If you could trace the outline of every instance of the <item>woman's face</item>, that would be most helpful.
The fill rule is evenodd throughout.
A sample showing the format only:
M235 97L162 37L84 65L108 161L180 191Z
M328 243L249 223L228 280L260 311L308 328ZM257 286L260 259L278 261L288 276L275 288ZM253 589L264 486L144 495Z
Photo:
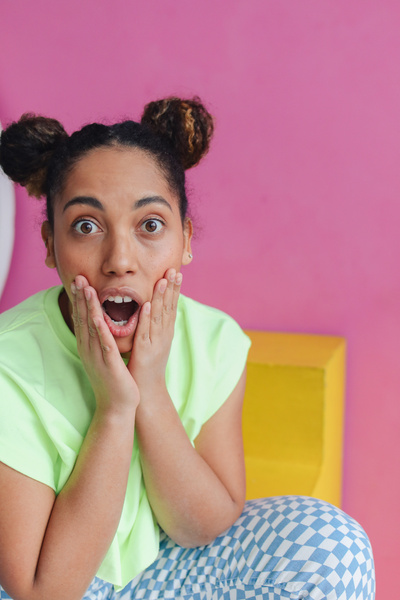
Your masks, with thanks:
M56 200L54 208L54 228L52 232L47 221L42 228L42 234L47 246L46 266L56 267L69 299L62 311L67 322L71 327L71 284L78 275L83 275L96 291L108 324L121 353L131 351L137 318L129 320L133 310L137 315L143 303L152 299L154 286L170 267L179 271L182 265L190 262L191 223L188 219L182 227L178 201L156 163L150 156L138 149L112 148L99 148L90 152L79 161L68 176L62 192ZM130 321L127 326L122 325L126 320Z

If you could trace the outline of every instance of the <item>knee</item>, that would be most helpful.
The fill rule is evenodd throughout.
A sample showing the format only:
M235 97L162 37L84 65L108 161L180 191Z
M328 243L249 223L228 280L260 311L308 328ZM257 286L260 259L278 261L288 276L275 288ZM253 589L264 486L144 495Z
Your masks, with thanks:
M330 555L327 560L327 566L330 572L327 576L327 580L334 585L337 597L341 597L338 591L342 590L343 598L353 598L363 600L372 600L375 596L375 573L373 555L371 544L367 534L361 525L353 518L335 506L325 503L324 507L328 516L326 529L322 528L321 532L325 537L321 544L331 545Z
M245 513L259 520L259 528L268 530L269 535L262 538L271 540L271 533L277 539L269 550L272 557L278 547L278 555L285 548L284 558L292 568L300 571L292 576L291 583L308 591L310 598L353 598L359 600L373 600L375 589L375 579L372 549L367 534L358 522L338 508L324 501L313 498L293 496L254 500L246 503ZM278 580L285 579L286 575L279 573Z

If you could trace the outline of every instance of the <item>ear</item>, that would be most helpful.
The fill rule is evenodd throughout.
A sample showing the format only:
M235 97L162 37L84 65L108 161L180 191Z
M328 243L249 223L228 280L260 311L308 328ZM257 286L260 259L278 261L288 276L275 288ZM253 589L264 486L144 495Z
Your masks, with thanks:
M56 268L56 264L54 252L54 238L52 230L49 221L44 221L41 228L41 233L47 252L46 256L45 261L46 266L50 268Z
M193 234L193 225L191 219L186 218L184 224L183 230L184 236L184 245L182 259L182 265L188 265L192 260L191 242Z

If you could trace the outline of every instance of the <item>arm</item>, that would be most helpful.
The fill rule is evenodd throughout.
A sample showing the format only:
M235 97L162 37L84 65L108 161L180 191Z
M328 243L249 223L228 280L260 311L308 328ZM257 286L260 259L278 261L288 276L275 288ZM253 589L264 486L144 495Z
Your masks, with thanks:
M234 523L243 510L245 498L245 478L241 423L241 415L245 384L245 371L226 402L202 428L195 442L195 449L191 444L166 389L163 394L154 395L152 399L143 398L137 413L136 427L147 493L158 521L167 534L178 544L188 547L206 544Z
M165 347L169 349L172 338L181 277L174 286L175 271L167 271L168 286L162 290L156 285L150 314L143 320L136 335L128 367L139 387L141 400L136 417L136 429L147 493L153 510L160 525L175 542L184 546L194 546L208 543L233 523L241 513L245 498L244 462L241 427L241 415L245 384L245 372L241 377L235 389L219 410L203 427L193 447L186 433L166 388L165 379L166 354Z
M124 499L133 434L132 427L126 427L123 422L128 420L128 415L118 418L96 415L92 422L73 472L62 492L56 498L52 489L0 463L0 581L13 600L32 600L55 597L59 600L80 600L97 570L111 542L117 528Z
M84 441L74 469L66 485L57 497L50 488L15 471L0 463L0 582L14 600L41 600L49 598L60 600L76 600L81 599L106 553L117 528L124 500L132 448L136 408L138 403L138 391L117 350L111 345L114 341L108 329L100 320L90 291L86 304L82 289L77 291L74 313L78 345L83 362L87 364L88 375L92 378L97 404L97 408Z

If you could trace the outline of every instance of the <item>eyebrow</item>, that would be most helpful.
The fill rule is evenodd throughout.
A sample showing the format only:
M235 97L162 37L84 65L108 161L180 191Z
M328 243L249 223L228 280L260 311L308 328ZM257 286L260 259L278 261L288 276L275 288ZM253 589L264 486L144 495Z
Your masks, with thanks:
M100 210L103 211L105 210L103 205L102 205L100 201L95 198L88 196L77 196L79 197L75 197L67 202L63 208L63 212L65 212L67 208L74 205L79 204L87 205Z
M145 197L140 199L135 202L133 208L136 209L146 206L150 204L155 203L161 204L168 207L171 211L172 213L172 208L170 204L163 197L159 196L148 196L150 197Z
M87 196L77 196L67 202L63 208L63 212L71 206L79 204L90 206L104 212L105 208L99 200L93 197ZM134 210L138 209L153 203L161 204L168 207L172 213L172 208L170 204L163 197L159 196L147 196L149 197L144 197L136 201L133 205Z

